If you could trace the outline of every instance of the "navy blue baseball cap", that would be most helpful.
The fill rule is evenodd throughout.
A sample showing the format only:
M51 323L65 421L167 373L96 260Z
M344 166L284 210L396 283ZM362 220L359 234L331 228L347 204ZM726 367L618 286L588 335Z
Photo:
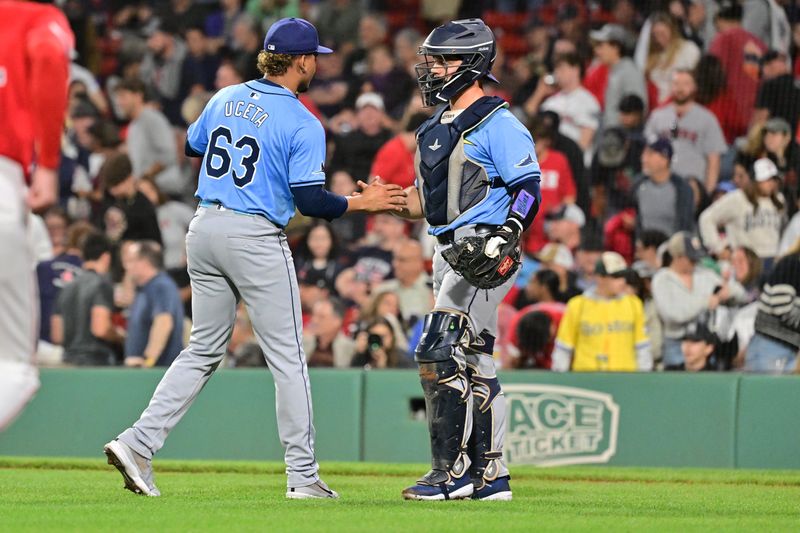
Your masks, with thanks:
M668 160L668 161L672 159L673 153L673 149L672 144L668 138L664 137L658 137L653 139L647 144L647 148L660 154Z
M309 22L300 18L284 18L274 23L268 30L264 43L264 51L279 54L300 55L317 53L326 54L334 52L329 48L319 45L319 38L316 28Z

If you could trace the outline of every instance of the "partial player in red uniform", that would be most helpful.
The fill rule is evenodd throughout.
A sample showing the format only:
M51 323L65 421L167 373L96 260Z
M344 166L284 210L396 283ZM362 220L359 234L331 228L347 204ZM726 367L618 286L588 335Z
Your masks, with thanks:
M74 39L65 16L56 7L25 2L0 0L0 240L3 244L4 256L0 266L0 363L0 432L6 427L39 388L38 373L33 363L38 329L36 289L31 251L28 244L26 223L29 210L40 211L55 203L61 131L65 114L70 52L74 45Z

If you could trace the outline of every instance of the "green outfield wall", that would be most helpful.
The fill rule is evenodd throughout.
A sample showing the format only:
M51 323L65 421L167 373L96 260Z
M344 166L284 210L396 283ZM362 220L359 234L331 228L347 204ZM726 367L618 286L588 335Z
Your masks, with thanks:
M506 457L509 463L542 465L587 464L748 468L800 468L800 379L794 377L729 374L559 374L527 371L502 373L507 409ZM429 456L424 404L415 371L311 370L318 456L320 460L402 462L425 462ZM163 372L156 370L105 369L44 369L41 374L42 388L19 419L0 438L0 455L99 457L103 444L135 420L148 401ZM212 378L187 415L172 434L158 457L196 459L280 460L283 455L276 429L274 387L268 370L221 370Z

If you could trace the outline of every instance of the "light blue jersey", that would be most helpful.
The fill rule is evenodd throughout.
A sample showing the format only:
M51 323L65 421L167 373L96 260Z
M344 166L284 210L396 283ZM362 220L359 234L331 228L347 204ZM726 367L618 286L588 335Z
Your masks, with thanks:
M326 149L324 128L290 90L264 79L258 79L222 89L210 101L196 122L189 127L187 141L190 149L204 155L196 195L201 200L219 203L231 210L262 215L277 225L284 228L296 211L291 187L325 184L324 164Z
M512 198L509 194L507 188L513 188L523 182L533 179L539 180L541 174L531 135L515 116L506 109L500 109L464 137L464 153L467 158L485 169L487 175L494 183L499 176L505 186L493 186L486 197L476 205L467 210L446 226L434 226L429 229L429 234L438 235L462 226L474 224L501 225L506 222Z

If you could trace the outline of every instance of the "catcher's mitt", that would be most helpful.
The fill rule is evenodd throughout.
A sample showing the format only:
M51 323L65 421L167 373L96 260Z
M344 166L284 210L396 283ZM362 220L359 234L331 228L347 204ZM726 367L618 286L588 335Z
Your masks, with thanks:
M502 226L488 234L464 237L455 242L448 248L442 251L442 256L454 270L472 285L480 289L492 289L504 284L516 272L520 265L520 259L519 236L506 226Z

